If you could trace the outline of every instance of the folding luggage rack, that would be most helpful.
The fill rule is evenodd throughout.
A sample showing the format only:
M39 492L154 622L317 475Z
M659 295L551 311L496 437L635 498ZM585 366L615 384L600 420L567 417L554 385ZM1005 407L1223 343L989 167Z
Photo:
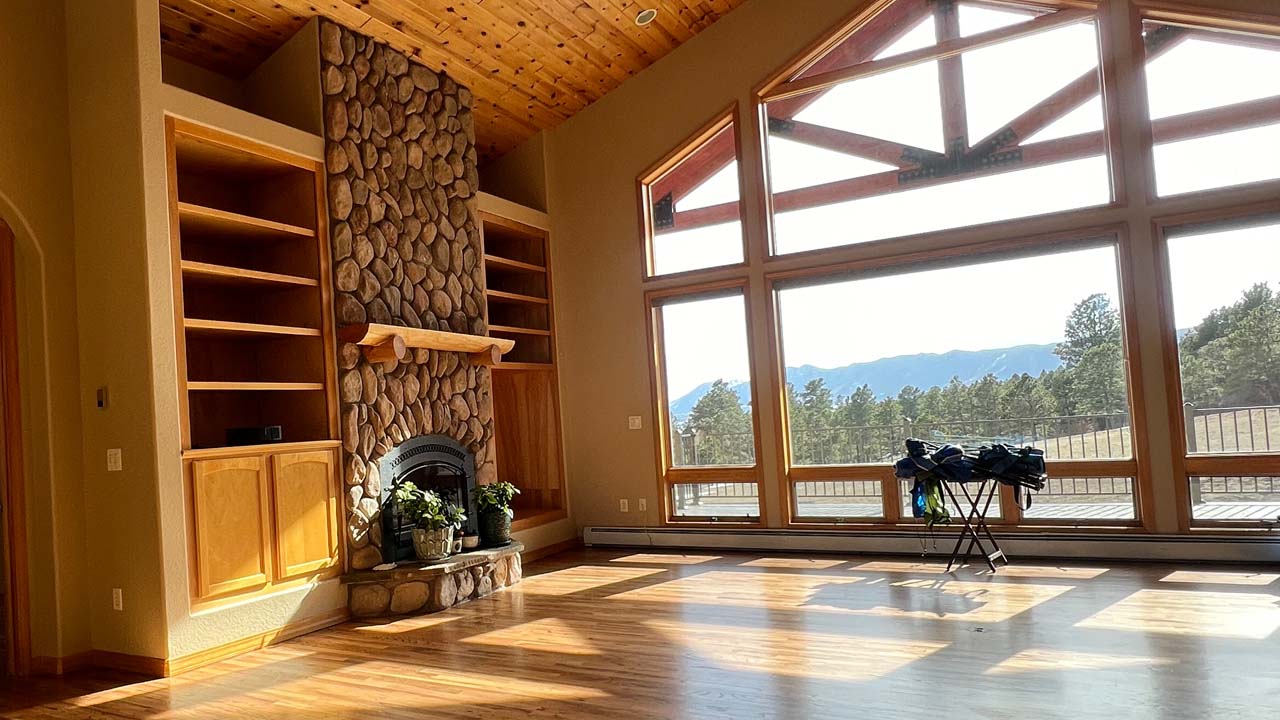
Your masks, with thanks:
M927 518L928 524L950 521L944 502L929 502L927 495L945 493L958 510L963 527L948 561L947 572L957 565L963 566L977 549L993 572L997 570L996 561L1008 566L1009 561L990 529L986 517L1001 485L1011 485L1021 506L1025 496L1026 508L1030 507L1030 492L1042 490L1047 481L1042 450L1031 447L1016 448L1002 444L984 446L972 451L957 445L940 445L917 439L907 439L907 456L895 464L896 477L915 480L912 492L913 515ZM958 485L968 507L967 511L953 487ZM977 493L970 493L969 483L977 483Z

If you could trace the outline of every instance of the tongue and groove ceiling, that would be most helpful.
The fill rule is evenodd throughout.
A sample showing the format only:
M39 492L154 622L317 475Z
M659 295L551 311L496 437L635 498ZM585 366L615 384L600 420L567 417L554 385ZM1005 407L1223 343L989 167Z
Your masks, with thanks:
M554 127L718 20L746 0L368 0L159 0L161 37L164 53L231 77L244 77L313 17L320 14L413 55L426 66L443 70L474 91L478 147L486 158L501 155L542 129ZM646 27L636 27L635 16L644 8L657 8L657 19Z

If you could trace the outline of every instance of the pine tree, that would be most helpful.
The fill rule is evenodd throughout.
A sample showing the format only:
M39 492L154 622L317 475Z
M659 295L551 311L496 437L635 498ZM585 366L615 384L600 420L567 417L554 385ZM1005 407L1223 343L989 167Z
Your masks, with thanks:
M694 435L694 456L686 459L692 464L701 465L746 464L752 463L754 443L750 413L742 406L736 393L727 381L720 379L713 382L709 390L696 403L683 430Z

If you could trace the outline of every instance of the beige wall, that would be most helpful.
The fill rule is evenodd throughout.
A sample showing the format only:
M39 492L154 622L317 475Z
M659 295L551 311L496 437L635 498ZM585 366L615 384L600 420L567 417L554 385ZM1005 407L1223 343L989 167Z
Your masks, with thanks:
M16 232L22 404L34 656L52 657L88 649L89 637L84 576L84 507L81 475L80 408L70 164L67 142L66 61L63 36L64 22L61 4L35 0L7 2L0 18L0 67L6 68L4 83L0 83L0 214Z
M71 118L70 129L75 206L77 281L80 323L81 395L87 405L96 387L109 386L111 402L107 410L85 412L83 442L88 572L86 588L94 649L154 657L166 656L156 457L157 431L153 401L152 315L148 278L148 224L143 161L142 86L149 72L159 78L159 68L143 65L136 20L149 10L144 3L89 3L67 0L67 48ZM103 461L108 447L123 450L123 472L108 473ZM111 588L123 589L123 612L111 609Z
M754 87L845 18L868 3L864 0L752 0L547 135L548 200L556 247L555 268L569 481L578 525L639 525L659 522L653 407L641 277L642 259L635 184L639 174L736 99L747 124L751 121ZM1138 346L1146 360L1141 374L1148 391L1145 406L1151 438L1150 466L1156 485L1154 526L1163 533L1177 531L1177 511L1173 494L1170 424L1165 414L1164 375L1160 362L1161 330L1154 308L1158 297L1154 262L1136 267L1133 277L1140 321ZM762 438L763 492L770 526L781 524L774 418L778 410L766 387L768 340L763 320L768 296L763 290L762 229L750 222L747 233L752 254L750 309L756 320L750 340L755 351ZM1150 213L1141 202L1129 208L1098 213L1105 222L1128 223L1135 252L1151 258ZM1202 0L1201 5L1250 12L1277 11L1275 0ZM763 174L747 129L743 165L748 176ZM494 163L508 172L537 174L533 161ZM626 416L643 415L646 428L641 431L627 431ZM748 218L757 215L760 198L747 194ZM636 497L649 498L647 516L634 511ZM1134 72L1120 72L1121 89L1132 87ZM618 498L630 498L632 513L618 511ZM1112 17L1123 17L1127 8L1115 4ZM1139 173L1141 168L1125 159L1128 173ZM1127 146L1140 147L1137 137L1124 139Z

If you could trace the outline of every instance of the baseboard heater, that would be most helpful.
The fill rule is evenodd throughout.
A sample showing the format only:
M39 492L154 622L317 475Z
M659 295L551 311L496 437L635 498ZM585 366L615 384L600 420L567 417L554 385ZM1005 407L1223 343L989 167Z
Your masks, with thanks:
M924 533L860 531L833 531L790 529L746 529L732 530L587 526L582 533L585 546L605 547L841 553L853 554L926 556L945 562L957 537L954 533L940 532L930 536ZM1057 534L1007 532L995 534L1006 553L1016 562L1019 557L1122 560L1236 562L1280 562L1280 535L1260 537L1202 537L1175 535L1151 535L1080 533Z

